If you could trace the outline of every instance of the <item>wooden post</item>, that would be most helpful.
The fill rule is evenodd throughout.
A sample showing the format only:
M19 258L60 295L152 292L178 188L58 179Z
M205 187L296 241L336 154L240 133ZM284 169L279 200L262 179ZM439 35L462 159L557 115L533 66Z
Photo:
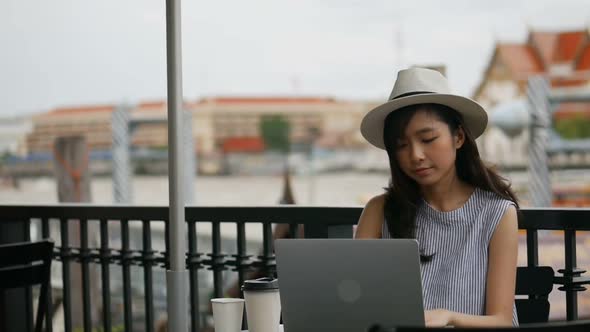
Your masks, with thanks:
M86 143L84 137L78 136L60 137L56 139L54 149L54 157L55 173L57 181L58 197L59 202L91 202L90 185L90 175L88 165L88 153Z
M54 147L54 165L57 184L58 199L60 203L65 202L77 203L84 202L91 202L89 162L88 151L85 138L80 136L73 136L69 137L60 137L55 140ZM74 330L83 327L82 275L80 264L72 262L70 266L71 308L72 326ZM80 221L71 219L68 223L69 239L70 239L69 246L75 248L80 248ZM97 299L98 293L98 281L96 268L93 265L90 271L91 297ZM96 247L96 242L95 237L90 235L98 233L92 231L89 226L89 247ZM95 305L91 310L93 318L97 318L97 309Z

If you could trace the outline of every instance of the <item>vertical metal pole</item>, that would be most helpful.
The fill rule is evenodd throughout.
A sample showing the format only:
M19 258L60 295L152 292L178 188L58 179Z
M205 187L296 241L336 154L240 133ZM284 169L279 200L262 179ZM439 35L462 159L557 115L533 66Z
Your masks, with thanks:
M529 194L531 198L531 205L535 207L549 207L552 203L552 192L549 174L548 161L546 148L548 143L548 135L551 114L549 100L549 84L544 78L536 76L529 79L527 90L527 95L530 109L531 119L529 146Z
M185 265L186 242L185 244L184 188L182 181L184 172L181 151L183 139L182 118L182 72L181 49L181 0L166 0L167 76L168 115L169 167L169 227L170 268L167 272L167 296L168 332L186 332L188 328L188 272Z

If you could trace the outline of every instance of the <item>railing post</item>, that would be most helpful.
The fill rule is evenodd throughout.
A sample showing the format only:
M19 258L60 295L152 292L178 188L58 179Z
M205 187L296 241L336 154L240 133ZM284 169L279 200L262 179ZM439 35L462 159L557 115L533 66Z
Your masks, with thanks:
M130 268L132 263L132 254L130 250L129 225L129 220L121 220L121 241L122 247L120 252L121 258L123 282L124 322L125 331L133 331L132 303L131 280L131 272Z
M47 297L46 312L47 317L49 317L48 321L52 323L53 311L53 305L52 286L48 291ZM42 231L42 238L47 239L51 237L50 232L49 218L43 218L41 223ZM53 332L53 324L49 323L46 327L47 331L45 332ZM55 256L52 256L52 260L55 260ZM50 287L51 283L50 281Z
M528 229L526 232L527 246L526 245L527 251L527 265L530 267L538 266L538 234L537 230L532 230Z
M259 257L261 270L265 275L274 277L276 273L276 261L273 248L274 248L272 227L271 223L267 222L263 222L263 254Z
M210 268L213 272L214 288L214 296L219 298L223 297L222 278L222 273L225 269L225 255L221 251L221 238L220 223L216 221L212 223L212 253L208 256L210 256Z
M90 275L89 264L91 260L90 251L88 247L88 220L80 219L80 260L82 276L82 287L83 323L84 331L90 331L92 327L91 303L90 298Z
M237 222L237 253L238 254L234 255L235 261L235 269L238 273L238 286L240 289L240 296L243 297L243 292L242 294L241 287L245 279L245 275L250 266L249 257L251 256L246 254L246 247L245 222Z
M526 234L526 238L527 244L526 248L527 252L527 266L532 267L538 266L538 234L537 230L527 229ZM532 294L528 296L530 300L539 297Z
M198 269L202 267L199 253L197 251L196 222L189 220L188 225L189 252L187 257L189 274L190 304L192 314L190 319L191 321L190 327L192 332L200 331L201 327L200 318L199 291Z
M72 249L70 246L69 231L69 221L66 217L65 219L60 219L61 247L60 252L60 256L62 263L63 300L64 322L64 330L67 332L72 332L72 301L71 286L72 282L71 267L71 262L73 254Z
M575 230L565 230L564 236L565 254L565 269L558 270L559 273L563 274L563 278L559 278L563 286L558 289L566 292L566 313L568 321L577 320L578 316L578 301L577 292L585 290L585 288L576 284L575 279L579 278L585 271L577 268L576 243L576 234Z
M103 329L104 332L111 332L111 314L110 316L111 308L110 283L110 265L112 261L112 253L109 247L109 243L108 220L104 219L100 221L100 259L102 282L102 295L103 311L102 309Z
M153 293L153 274L152 267L155 263L154 251L152 249L152 242L151 225L150 220L142 220L143 250L141 259L143 263L144 281L144 290L145 294L144 298L145 316L145 324L144 331L149 332L154 332L154 316Z

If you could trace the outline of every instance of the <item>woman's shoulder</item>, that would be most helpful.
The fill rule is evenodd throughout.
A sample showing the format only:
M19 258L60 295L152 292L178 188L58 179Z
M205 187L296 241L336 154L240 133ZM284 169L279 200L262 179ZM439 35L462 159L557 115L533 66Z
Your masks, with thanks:
M386 193L374 196L368 200L365 206L365 208L383 208L386 198Z
M386 199L386 194L382 194L374 196L373 197L369 199L365 205L364 210L365 214L369 213L374 216L379 216L379 218L383 218Z
M385 195L378 195L371 198L366 204L360 217L355 234L355 238L380 238L382 235L383 215L383 210L385 202Z
M516 203L512 201L495 192L478 187L476 189L477 195L479 199L487 203L491 203L492 206L496 205L504 207L504 208L510 205L516 206Z
M482 223L487 230L488 242L500 222L506 215L515 216L517 215L517 204L511 200L505 198L501 195L491 191L478 188L480 200L481 203L478 210L480 218L486 222Z

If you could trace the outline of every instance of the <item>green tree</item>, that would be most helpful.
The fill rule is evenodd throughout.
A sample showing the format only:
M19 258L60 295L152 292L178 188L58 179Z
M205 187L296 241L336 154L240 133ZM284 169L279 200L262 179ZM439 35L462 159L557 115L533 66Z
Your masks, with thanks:
M267 150L282 152L280 153L288 154L290 150L290 125L283 115L267 115L262 117L260 124L260 131Z
M569 119L556 120L554 127L556 131L562 138L567 139L579 139L590 138L590 119L583 115L578 115Z

